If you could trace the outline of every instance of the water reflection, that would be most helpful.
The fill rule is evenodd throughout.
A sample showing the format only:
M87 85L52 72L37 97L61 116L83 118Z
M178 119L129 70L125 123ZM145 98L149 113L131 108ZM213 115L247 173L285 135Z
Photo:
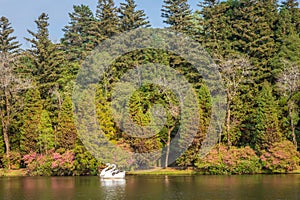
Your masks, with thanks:
M125 199L125 192L126 180L124 179L100 179L100 186L102 193L102 198L100 199L105 199L109 200L114 199Z
M129 176L125 179L117 180L101 180L97 177L18 177L10 178L0 177L0 199L11 200L25 199L28 200L46 200L50 199L59 200L59 199L68 200L94 199L99 200L138 200L142 199L157 200L200 200L204 199L219 200L253 200L265 200L282 199L296 200L300 200L300 175L256 175L252 176Z

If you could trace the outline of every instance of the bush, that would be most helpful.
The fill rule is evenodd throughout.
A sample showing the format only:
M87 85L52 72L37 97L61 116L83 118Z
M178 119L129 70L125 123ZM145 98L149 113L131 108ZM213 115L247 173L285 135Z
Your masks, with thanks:
M7 154L4 154L2 160L2 164L4 168L9 168L9 164L12 170L13 169L19 169L21 164L21 156L19 152L12 151L8 154L10 155L8 157Z
M38 154L34 152L33 152L26 155L24 155L23 160L26 165L27 173L28 175L33 176L50 176L51 174L51 166L52 160L50 155L46 155Z
M74 167L74 153L70 151L66 151L66 152L62 154L53 151L49 153L44 155L42 154L32 153L28 154L23 157L24 162L26 165L28 175L35 176L58 176L73 175Z
M299 164L300 160L300 156L292 142L288 141L282 141L284 142L279 142L275 143L267 150L262 151L261 154L260 158L264 169L268 170L268 171L273 173L282 172L286 172L291 171L296 169Z
M34 152L28 154L23 157L23 160L26 166L27 170L27 174L31 176L66 176L73 175L71 176L88 175L96 175L98 172L98 166L100 166L100 162L95 159L90 153L84 150L84 148L79 146L79 147L75 148L74 152L69 150L65 151L66 150L61 149L56 152L53 151L49 151L48 154L38 154Z
M75 155L74 162L74 168L73 175L97 175L98 171L98 167L101 165L100 161L99 161L92 156L90 152L86 151L84 147L79 145L77 145L74 150Z
M52 155L52 162L51 167L52 171L52 175L58 176L62 176L73 175L74 169L75 169L74 162L75 157L73 152L69 151L66 151L66 152L62 154L56 153L54 152Z
M259 157L256 155L254 150L249 147L239 148L233 147L228 150L226 146L221 145L212 149L208 155L204 158L199 160L196 165L200 170L205 172L209 174L252 174L260 172L261 168L261 163L260 165Z

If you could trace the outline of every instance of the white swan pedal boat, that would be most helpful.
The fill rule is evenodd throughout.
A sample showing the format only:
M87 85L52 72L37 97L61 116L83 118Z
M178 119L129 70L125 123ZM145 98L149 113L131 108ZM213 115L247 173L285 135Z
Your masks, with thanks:
M107 163L106 165L107 167L101 171L100 175L99 175L101 179L125 179L126 172L125 171L121 171L117 169L116 170L116 165L114 164Z

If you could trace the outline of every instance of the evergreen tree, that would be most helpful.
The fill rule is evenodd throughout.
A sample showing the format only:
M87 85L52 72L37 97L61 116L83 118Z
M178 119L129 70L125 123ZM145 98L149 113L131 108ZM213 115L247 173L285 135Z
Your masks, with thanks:
M66 96L62 104L62 107L59 113L58 122L57 135L56 133L58 140L58 145L63 148L72 150L75 146L76 140L77 138L76 129L73 116L73 106L71 97L67 96Z
M268 82L264 82L261 91L257 94L256 99L256 106L253 118L254 122L253 130L252 135L253 133L252 140L252 144L256 150L260 151L265 149L276 142L282 141L283 137L281 132L279 128L279 112L278 103L272 93L272 87Z
M287 10L289 12L291 19L290 17L292 28L293 26L298 34L300 33L300 13L299 2L296 0L286 0L282 2L282 10Z
M136 10L136 6L137 6L134 0L126 0L126 3L121 3L120 6L119 10L120 16L119 14L120 21L121 31L129 31L137 28L144 27L149 27L150 25L149 21L147 21L147 19L146 15L143 10Z
M0 53L16 53L20 51L19 47L21 46L18 41L15 41L16 37L11 35L14 31L14 30L11 26L11 24L7 18L3 16L0 19Z
M96 13L96 18L97 22L95 23L93 27L95 31L94 30L94 34L95 32L103 36L104 36L104 38L100 38L100 41L105 38L109 38L119 33L120 33L120 21L117 15L117 8L116 8L113 0L98 0L98 3Z
M42 110L43 109L42 102L39 91L35 88L28 90L25 95L24 109L23 109L21 118L20 137L20 150L22 154L27 154L31 152L35 152L38 151L37 144L38 139L40 130L39 125L41 120L41 116Z
M257 68L256 74L257 78L256 82L261 84L264 80L272 78L272 72L269 61L274 56L277 51L275 40L275 35L274 33L275 29L274 25L278 18L277 13L277 6L276 1L272 0L262 1L256 1L241 0L231 4L234 6L231 18L232 20L233 33L231 37L233 41L233 48L238 51L249 56Z
M292 23L292 17L290 11L285 8L282 8L279 13L278 21L276 25L276 40L279 45L281 45L283 38L287 37L288 35L296 33L296 28Z
M220 56L225 57L230 53L232 53L232 41L230 41L232 37L232 33L231 18L232 8L228 2L219 3L213 0L206 0L201 4L199 4L201 10L196 12L203 16L200 19L200 25L203 30L199 36L196 39L201 42L203 46L207 48L207 49L214 58L219 58Z
M69 60L83 60L86 56L88 51L92 50L95 46L95 42L97 39L97 35L92 36L91 31L91 26L95 21L93 14L89 7L85 5L78 5L80 6L73 5L73 12L69 14L70 21L68 25L64 27L63 32L64 30L64 37L60 40L65 47L66 52L69 54Z
M295 64L299 66L300 66L300 36L297 34L291 32L291 33L287 35L283 35L283 36L280 40L280 45L278 53L270 61L272 68L272 75L273 79L272 82L274 83L276 82L279 75L284 69L285 71L285 61ZM282 94L278 94L279 96Z
M48 14L42 13L35 22L37 26L37 34L29 30L28 31L33 37L32 39L24 38L32 44L32 49L28 50L33 60L34 66L32 70L32 74L35 78L38 84L40 91L42 99L47 99L52 92L54 88L58 86L58 82L57 81L61 78L61 74L63 69L63 65L65 61L63 51L61 50L59 45L53 44L49 38L49 34L48 27L49 26L48 19Z
M161 10L162 12L161 17L165 18L163 22L170 26L170 29L177 32L187 33L188 34L193 27L192 16L192 12L189 5L186 0L164 0L163 8Z
M41 115L40 123L38 125L39 134L37 138L37 145L40 153L45 153L47 154L49 150L53 149L55 146L55 141L54 132L49 114L46 110L42 110Z

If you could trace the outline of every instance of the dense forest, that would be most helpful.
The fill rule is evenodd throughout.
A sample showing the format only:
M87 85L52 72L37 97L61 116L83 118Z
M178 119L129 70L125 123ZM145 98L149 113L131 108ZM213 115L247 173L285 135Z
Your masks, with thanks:
M212 101L208 89L200 76L195 75L189 64L177 55L157 49L144 50L127 54L115 61L111 67L114 72L123 72L145 62L155 63L163 63L181 72L194 87L199 97L199 118L201 122L197 133L187 151L169 166L167 162L161 162L160 166L191 167L210 174L237 174L265 172L284 172L295 170L300 162L300 111L300 10L297 0L286 0L279 2L272 0L229 0L225 1L205 0L200 2L197 10L191 10L187 0L164 0L161 14L167 29L187 35L203 46L213 59L221 74L226 88L226 116L223 122L218 144L204 157L198 156L202 143L207 134L207 129L210 119ZM0 167L10 169L26 168L29 175L86 175L97 174L98 167L103 166L105 161L94 158L92 154L86 150L78 135L74 119L72 93L77 74L83 62L98 45L107 39L127 31L152 27L144 11L138 9L134 0L128 0L116 6L113 0L99 0L94 14L87 5L74 5L73 10L69 15L69 23L62 29L64 34L59 43L53 43L49 38L49 16L44 12L35 20L36 30L28 30L31 37L25 38L32 46L28 49L23 49L14 34L14 30L6 16L0 18L0 154ZM115 80L103 80L99 82L98 90L95 100L99 125L109 140L129 152L147 152L169 145L180 124L178 111L172 112L171 105L178 105L178 100L168 91L152 85L143 86L132 95L130 109L133 121L141 125L147 125L151 120L149 113L149 104L158 103L168 110L166 123L156 136L148 138L129 137L117 126L109 109L111 90ZM132 162L125 161L127 169L147 168L156 165L136 156Z

